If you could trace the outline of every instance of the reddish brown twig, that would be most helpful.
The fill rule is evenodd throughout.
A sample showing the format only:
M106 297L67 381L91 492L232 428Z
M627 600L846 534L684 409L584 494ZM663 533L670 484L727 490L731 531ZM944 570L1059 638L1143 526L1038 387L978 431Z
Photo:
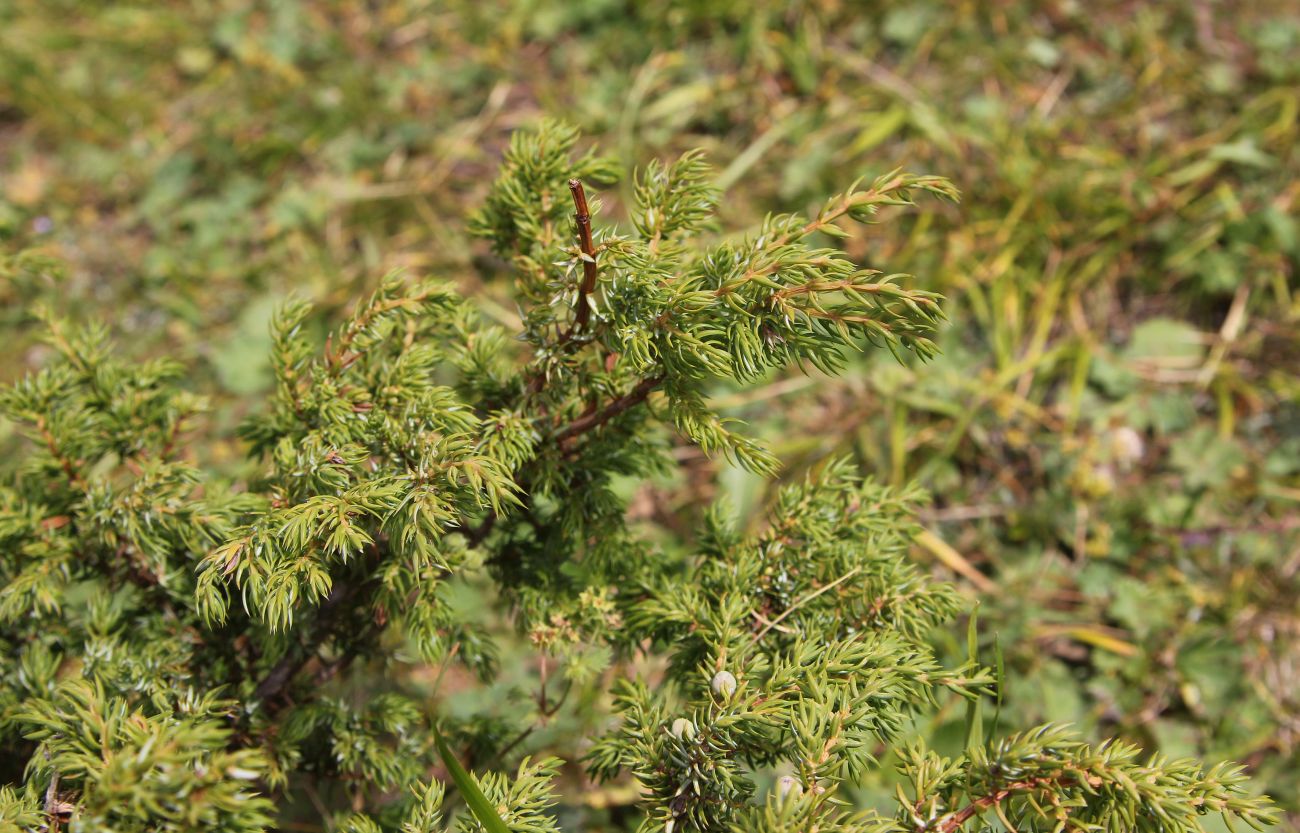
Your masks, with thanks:
M940 819L933 829L939 833L956 833L969 820L981 812L997 805L1019 793L1030 792L1051 783L1055 780L1059 782L1067 779L1059 778L1042 777L1028 780L1010 783L989 795L978 798L966 807Z
M664 380L661 376L644 378L632 390L609 403L599 410L591 412L578 418L554 435L554 441L562 448L570 440L607 422L627 410L646 400L651 392Z
M583 268L583 278L580 284L575 306L573 323L569 328L558 333L558 339L553 349L559 354L574 347L574 338L588 325L591 310L588 299L595 290L598 274L591 224L591 218L584 188L577 178L568 180L575 207L575 219ZM524 386L530 395L540 391L546 380L544 370L533 370Z
M330 593L317 609L313 622L306 626L302 638L292 643L279 660L259 682L253 695L267 714L274 714L287 704L282 696L297 676L309 663L319 658L318 649L326 640L338 636L343 619L356 608L358 600L363 605L369 602L375 590L375 583L367 577L336 578ZM386 550L383 541L369 547L365 561L368 573L372 574L384 557ZM344 663L337 661L324 667L322 682L344 667Z
M564 340L579 332L587 325L590 315L589 297L595 289L598 273L592 236L590 214L583 185L578 179L569 179L569 186L575 206L575 217L583 265L583 280L580 286L576 303L574 324Z

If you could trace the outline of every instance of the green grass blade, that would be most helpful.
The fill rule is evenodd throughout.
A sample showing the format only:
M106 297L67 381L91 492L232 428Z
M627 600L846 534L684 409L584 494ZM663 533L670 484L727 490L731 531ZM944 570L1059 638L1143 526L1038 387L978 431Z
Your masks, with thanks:
M439 730L434 726L433 733L437 749L452 778L470 810L488 833L510 833L509 829L480 789L474 779L464 768L450 750Z
M982 697L976 696L970 699L967 704L965 734L965 747L968 751L983 743ZM967 636L967 646L969 661L974 668L978 669L978 602L970 615Z
M994 642L996 682L996 704L992 730L988 741L991 743L999 731L1005 684L1005 677L1003 653L999 635L995 634Z

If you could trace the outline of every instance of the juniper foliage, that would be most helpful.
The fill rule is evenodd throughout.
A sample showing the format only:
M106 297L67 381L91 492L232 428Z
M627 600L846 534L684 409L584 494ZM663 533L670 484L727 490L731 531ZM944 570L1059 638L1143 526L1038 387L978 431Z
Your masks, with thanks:
M1273 818L1268 801L1251 796L1238 768L1150 758L1121 743L1090 747L1056 726L970 744L964 757L943 759L918 738L916 716L958 698L975 703L996 689L996 675L976 661L945 669L926 640L960 611L956 594L907 560L916 494L863 481L837 461L782 493L761 533L750 535L712 511L687 561L667 557L630 528L615 483L667 469L672 434L760 474L776 470L773 455L710 407L705 391L720 378L746 383L791 364L838 372L848 351L873 346L925 358L941 313L937 296L904 286L904 277L859 267L832 245L846 221L873 222L881 208L957 194L945 180L896 172L852 186L812 216L776 215L745 236L720 237L711 226L718 199L699 153L648 168L636 178L628 228L602 224L585 187L614 180L615 164L593 153L578 156L575 130L552 121L515 136L485 205L470 222L510 267L521 316L517 332L489 323L453 284L390 278L321 344L307 303L289 303L273 321L275 394L241 430L262 475L232 487L194 467L184 437L205 403L184 388L175 362L124 363L96 328L73 331L50 315L47 330L60 359L3 392L0 405L32 440L18 475L0 491L0 730L6 786L0 792L0 830L153 831L274 829L306 793L329 828L357 833L488 830L489 820L448 805L436 772L438 708L405 683L412 666L458 664L488 681L500 662L488 632L456 613L447 596L457 582L489 576L512 623L592 701L605 679L616 679L609 730L589 740L584 765L593 780L633 779L638 796L630 827L644 831L953 831L961 829L1197 831L1206 812L1262 827ZM446 720L441 726L479 766L478 787L509 831L556 831L558 759L505 764L514 743ZM888 753L902 774L896 814L853 811L845 790L879 768Z

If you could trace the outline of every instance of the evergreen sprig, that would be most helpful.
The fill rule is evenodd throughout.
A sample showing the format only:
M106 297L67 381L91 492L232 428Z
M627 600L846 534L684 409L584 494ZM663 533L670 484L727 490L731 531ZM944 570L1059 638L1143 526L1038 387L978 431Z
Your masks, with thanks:
M1123 742L1107 742L1095 747L1082 742L1067 726L1049 725L977 748L967 755L950 761L916 743L902 754L900 768L911 780L911 796L900 791L900 829L918 831L955 831L984 814L995 815L1009 830L1068 829L1162 833L1186 833L1201 830L1204 816L1218 813L1259 830L1274 821L1273 813L1246 790L1242 767L1223 763L1209 768L1192 759L1171 760L1159 755L1143 758L1140 748Z
M881 208L911 205L921 193L956 199L945 180L896 172L852 186L811 216L775 215L745 235L718 235L710 170L697 152L637 175L626 228L604 223L587 187L612 181L618 166L590 150L579 156L573 128L550 121L513 139L498 178L471 225L507 263L521 314L517 332L489 324L453 284L390 277L322 342L309 304L289 302L271 324L275 391L240 431L262 473L249 483L225 484L201 471L184 449L204 401L185 391L176 362L124 363L96 328L76 331L48 317L57 361L0 393L0 406L31 440L16 478L0 487L0 728L5 771L23 785L0 790L0 830L268 830L305 793L324 822L353 833L479 831L488 810L516 832L555 832L558 760L525 761L507 777L506 759L570 697L592 707L604 679L617 678L611 726L586 749L591 776L636 781L639 831L956 831L996 813L1010 830L1198 830L1202 812L1267 824L1270 805L1247 794L1239 769L1148 759L1122 743L1089 747L1054 726L1001 740L946 761L917 739L918 716L955 698L974 701L996 688L996 675L973 660L953 669L939 664L928 640L960 611L956 593L908 561L917 492L864 482L839 461L781 492L762 531L750 535L712 511L688 558L664 552L630 525L617 483L669 470L671 434L756 472L772 473L776 457L711 406L707 393L719 379L745 384L786 366L841 370L847 351L873 346L926 359L941 300L897 275L860 267L834 246L848 222L876 222ZM411 678L411 667L459 665L492 680L501 660L483 622L468 620L449 599L456 588L486 582L546 668L561 668L564 692L548 697L543 669L537 721L514 734L488 720L448 723ZM444 806L434 721L481 770L476 784L490 806L468 813ZM892 751L909 783L896 817L849 811L846 788L868 777Z

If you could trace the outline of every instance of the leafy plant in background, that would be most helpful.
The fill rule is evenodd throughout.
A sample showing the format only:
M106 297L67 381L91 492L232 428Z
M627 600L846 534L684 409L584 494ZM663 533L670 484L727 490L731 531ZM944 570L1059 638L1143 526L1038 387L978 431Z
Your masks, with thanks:
M241 430L263 474L234 488L204 474L184 454L189 429L206 404L180 385L177 363L120 361L99 329L76 331L47 317L58 360L6 390L0 403L31 440L17 475L0 493L1 730L4 747L0 829L115 831L294 829L304 822L355 832L456 830L556 831L553 809L582 804L555 786L564 765L551 757L510 762L536 725L513 737L439 714L443 675L468 671L488 682L502 672L487 623L450 604L459 586L480 583L539 654L538 722L566 707L609 709L611 718L581 751L589 778L634 787L617 812L582 820L587 828L656 831L954 831L962 829L1197 831L1207 815L1263 827L1274 818L1268 800L1251 796L1238 767L1143 756L1127 743L1085 744L1061 725L1008 734L981 712L1000 680L978 661L973 626L967 662L943 665L928 642L962 607L954 590L908 562L917 492L861 480L840 461L780 490L761 531L748 534L715 510L689 547L662 547L629 523L618 482L669 470L665 429L760 475L776 469L772 454L713 409L703 391L719 378L747 384L774 368L806 365L834 374L858 347L884 347L900 358L932 356L939 298L853 262L827 243L922 194L956 198L946 180L896 172L852 186L812 216L774 215L746 236L716 240L709 230L717 199L698 153L647 168L634 182L630 229L598 226L584 186L614 178L609 159L574 154L577 132L551 121L512 140L501 174L471 225L510 266L520 311L517 328L491 324L450 285L389 279L320 345L307 304L289 304L272 321L274 396ZM897 806L884 812L854 809L848 792L889 755L899 771ZM967 703L965 752L943 757L918 728L925 713ZM441 765L458 785L467 810L454 812L436 775Z

